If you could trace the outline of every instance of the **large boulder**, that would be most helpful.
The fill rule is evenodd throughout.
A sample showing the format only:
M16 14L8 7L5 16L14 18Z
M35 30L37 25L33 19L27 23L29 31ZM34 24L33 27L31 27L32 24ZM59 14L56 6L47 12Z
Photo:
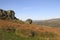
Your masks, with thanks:
M12 10L6 10L8 11L1 9L0 10L0 19L14 19L18 20L15 16L15 12Z
M7 12L4 10L0 9L0 19L6 19L7 15Z
M0 17L2 17L3 13L3 9L0 9Z
M4 9L3 14L2 16L6 18L7 16L7 10L6 12Z
M15 18L15 12L12 10L8 10L7 13L7 17L13 19Z
M27 19L26 22L28 24L32 24L32 19Z

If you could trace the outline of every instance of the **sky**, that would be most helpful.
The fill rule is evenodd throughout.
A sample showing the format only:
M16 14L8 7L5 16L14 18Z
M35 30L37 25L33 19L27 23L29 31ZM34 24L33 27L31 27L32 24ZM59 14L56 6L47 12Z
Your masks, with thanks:
M14 10L16 14L15 15L16 17L22 20L30 19L35 20L44 20L54 18L60 18L60 0L0 0L0 9L9 10Z

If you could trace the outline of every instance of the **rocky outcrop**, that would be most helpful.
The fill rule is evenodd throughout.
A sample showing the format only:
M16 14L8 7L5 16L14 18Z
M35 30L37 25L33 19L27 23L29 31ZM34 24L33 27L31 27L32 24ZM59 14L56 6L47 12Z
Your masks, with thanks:
M15 12L13 10L9 10L5 11L7 10L0 9L0 19L17 19L15 16Z
M32 19L27 19L26 22L28 24L32 24Z

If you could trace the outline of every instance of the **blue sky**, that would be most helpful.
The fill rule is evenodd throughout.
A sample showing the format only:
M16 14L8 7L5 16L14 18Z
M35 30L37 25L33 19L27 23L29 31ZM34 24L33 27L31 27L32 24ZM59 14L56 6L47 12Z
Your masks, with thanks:
M54 18L60 18L60 0L0 0L0 8L6 10L14 10L16 14L15 16L20 19L25 20L29 18L35 20L44 20Z

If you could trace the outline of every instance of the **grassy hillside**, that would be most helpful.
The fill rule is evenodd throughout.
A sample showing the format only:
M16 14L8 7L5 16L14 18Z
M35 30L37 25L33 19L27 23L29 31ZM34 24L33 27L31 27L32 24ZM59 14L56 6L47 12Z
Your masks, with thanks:
M52 26L56 27L57 25L59 27L60 20L58 21L54 19L55 20L49 20L42 22L44 21L38 22L40 23L36 22L38 24L42 23L41 24L41 25L32 24L31 25L32 21L31 19L26 20L26 22L22 22L24 21L18 19L18 18L15 17L15 12L12 10L7 10L7 11L0 9L0 40L60 40L60 28L53 28ZM45 26L43 25L48 25L52 27Z
M52 19L40 21L39 20L32 22L39 25L43 25L53 27L60 27L60 18L55 18L57 19Z
M9 20L0 20L0 39L3 40L60 40L60 29L56 28L49 27L40 25L30 24L23 23L22 21L17 21L11 20L13 21ZM2 30L2 31L1 32L1 30Z
M5 31L1 31L3 32L0 32L0 40L59 40L59 38L53 36L58 36L54 34L46 33L45 34L43 33L42 35L38 36L37 35L33 37L26 37L28 38L20 36L19 36L14 33L9 33Z

